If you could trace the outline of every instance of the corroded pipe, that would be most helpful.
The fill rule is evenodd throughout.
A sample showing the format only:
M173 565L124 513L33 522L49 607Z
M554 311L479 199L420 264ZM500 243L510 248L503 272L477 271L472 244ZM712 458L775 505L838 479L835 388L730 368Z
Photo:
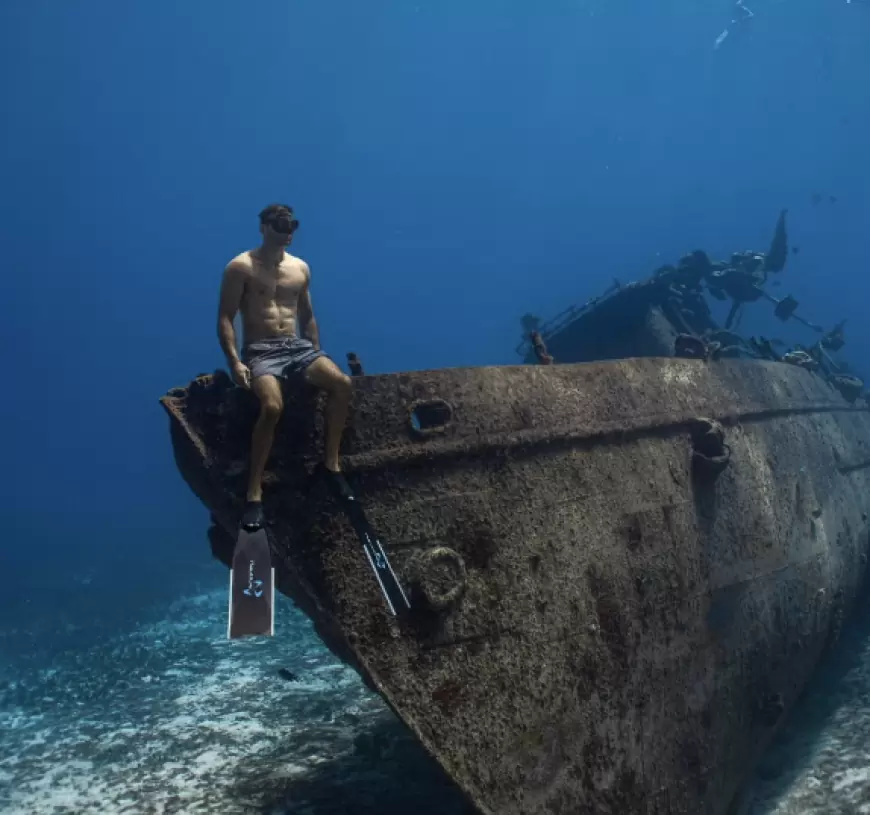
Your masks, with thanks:
M355 352L348 352L346 356L349 368L352 376L360 376L364 375L362 364Z
M544 365L550 365L554 364L554 359L548 352L544 341L540 333L536 331L531 333L531 339L536 357L537 357L538 363Z

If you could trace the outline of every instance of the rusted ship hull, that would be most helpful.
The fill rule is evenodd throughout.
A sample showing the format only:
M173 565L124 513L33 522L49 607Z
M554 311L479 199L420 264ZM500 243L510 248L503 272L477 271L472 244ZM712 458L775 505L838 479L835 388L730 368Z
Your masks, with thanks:
M414 733L483 814L510 815L587 813L720 815L724 813L845 616L862 580L867 554L870 505L870 412L849 404L820 378L796 367L768 362L650 358L586 364L442 370L358 378L342 461L401 579L411 592L415 612L405 621L390 617L353 531L321 486L311 487L306 476L317 460L320 431L309 395L288 404L276 441L265 499L281 588L310 616L327 647L358 670ZM216 520L211 536L216 555L227 563L241 506L254 404L222 376L204 377L165 396L178 468ZM723 423L724 446L704 450L710 426L702 418ZM411 416L437 425L420 431Z

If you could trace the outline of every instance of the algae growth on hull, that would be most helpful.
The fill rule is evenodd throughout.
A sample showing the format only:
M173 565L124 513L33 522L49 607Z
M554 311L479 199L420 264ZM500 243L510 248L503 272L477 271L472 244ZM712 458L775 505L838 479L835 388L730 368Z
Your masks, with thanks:
M864 451L870 443L870 418L807 370L771 362L645 358L602 364L447 370L358 379L353 442L345 459L398 570L424 605L427 589L415 585L418 553L447 545L464 564L465 590L435 616L390 622L349 530L316 493L293 509L291 486L282 491L271 533L294 597L305 607L327 645L359 670L483 812L567 813L577 800L603 811L644 812L651 804L720 814L744 781L783 711L793 702L850 604L860 578L867 490ZM197 457L206 438L228 438L229 392L215 376L167 398L181 470L217 518L230 518L235 490L222 462L240 454L234 445L214 450L205 467ZM404 444L389 444L414 401L426 396L447 400L462 419L450 432ZM275 468L280 481L292 485L290 469L305 467L298 441L295 458L286 456ZM298 538L305 511L313 513L305 540ZM484 558L479 542L491 542Z

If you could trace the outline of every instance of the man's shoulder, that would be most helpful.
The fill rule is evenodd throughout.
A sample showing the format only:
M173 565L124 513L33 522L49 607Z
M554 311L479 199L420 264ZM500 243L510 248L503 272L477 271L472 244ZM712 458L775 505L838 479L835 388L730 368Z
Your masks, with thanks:
M284 262L290 265L292 268L299 269L308 276L310 276L310 269L307 263L300 257L292 255L289 253L285 252L285 258Z
M245 273L250 273L253 269L253 264L250 251L246 251L239 254L230 260L226 267L226 271L231 271Z

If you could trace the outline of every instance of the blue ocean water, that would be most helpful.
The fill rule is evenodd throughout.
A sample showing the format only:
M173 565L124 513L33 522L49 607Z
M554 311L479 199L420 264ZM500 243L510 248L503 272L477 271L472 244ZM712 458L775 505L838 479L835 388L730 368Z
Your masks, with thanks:
M303 224L293 248L312 265L314 306L324 343L337 359L357 350L370 373L445 366L514 363L520 314L550 315L600 292L615 278L635 279L699 246L718 258L738 248L766 249L775 214L788 207L794 245L782 283L817 323L847 322L847 357L861 370L870 335L866 318L870 166L867 156L870 7L865 0L667 0L555 0L543 6L514 0L217 4L203 2L128 4L8 0L0 5L0 90L5 116L0 138L0 231L4 253L0 330L4 349L2 562L7 579L0 605L0 809L11 813L168 812L461 812L462 804L376 697L321 647L298 612L282 602L274 641L230 644L225 641L226 573L209 558L206 514L176 473L158 395L222 364L214 327L220 273L230 257L258 242L256 213L272 200L293 202ZM866 729L870 635L859 619L809 693L749 791L746 807L753 813L870 812Z

